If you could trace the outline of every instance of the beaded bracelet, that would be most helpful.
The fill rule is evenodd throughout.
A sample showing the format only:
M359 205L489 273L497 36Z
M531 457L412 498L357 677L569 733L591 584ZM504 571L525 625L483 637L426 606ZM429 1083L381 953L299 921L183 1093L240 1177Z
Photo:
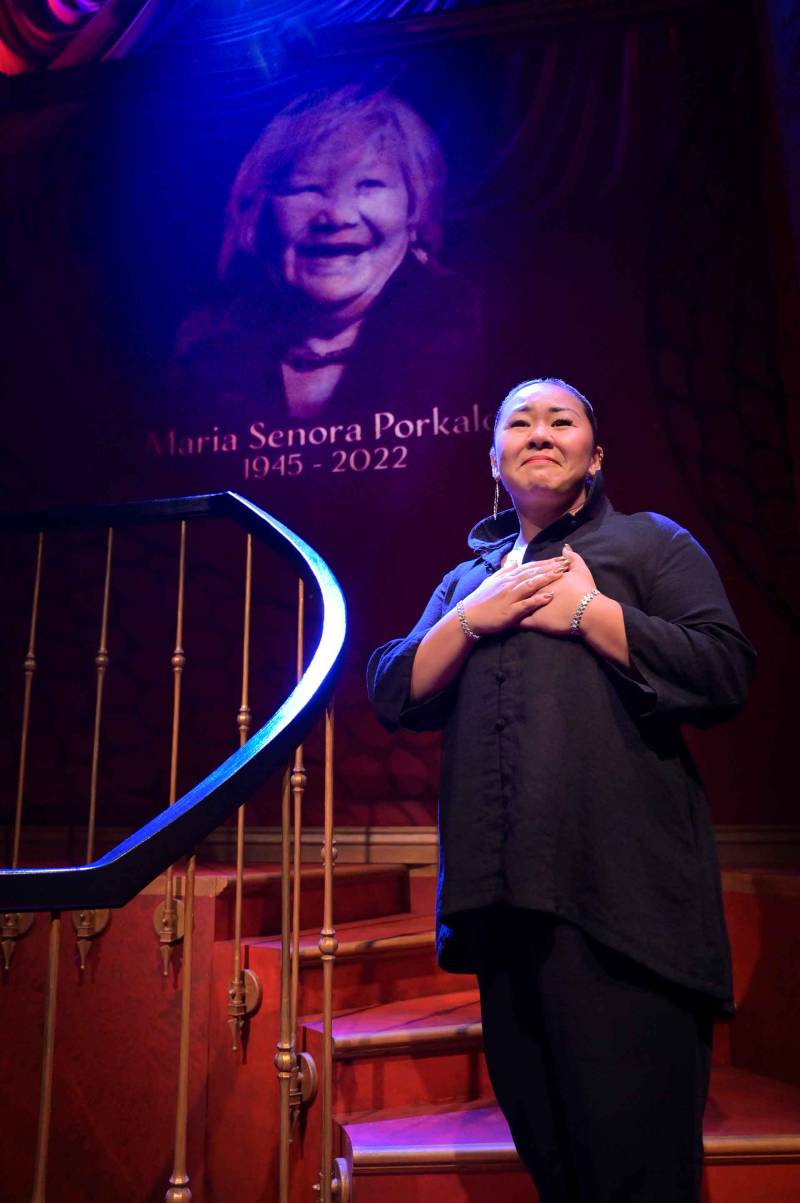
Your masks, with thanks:
M464 611L464 604L462 600L459 600L455 607L462 630L467 637L474 641L478 641L481 637L473 631L466 618Z
M586 609L593 599L599 595L599 589L595 588L591 591L586 593L580 600L570 623L570 634L575 635L579 634L579 630L582 619Z

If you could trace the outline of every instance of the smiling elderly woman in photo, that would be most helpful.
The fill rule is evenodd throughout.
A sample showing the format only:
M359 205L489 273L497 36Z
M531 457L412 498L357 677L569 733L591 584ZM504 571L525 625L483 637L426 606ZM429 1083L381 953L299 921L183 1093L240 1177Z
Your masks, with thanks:
M588 399L563 380L528 380L511 391L498 411L491 453L492 474L510 495L514 507L480 522L468 538L473 557L446 574L411 633L376 650L370 663L370 689L379 717L388 728L444 729L439 818L438 952L443 968L478 973L487 1064L498 1101L543 1203L699 1203L703 1114L708 1085L713 1016L732 1010L731 972L714 838L703 790L681 734L682 722L706 726L734 715L744 700L753 659L710 558L688 532L660 514L618 514L604 494L596 418Z
M186 320L178 338L178 357L186 368L194 368L195 399L215 397L227 403L265 401L296 418L359 417L362 411L399 407L402 413L418 411L476 388L480 381L481 340L476 292L464 280L439 265L445 165L435 135L408 104L387 92L366 92L355 86L300 97L272 119L241 164L229 198L219 265L222 295Z

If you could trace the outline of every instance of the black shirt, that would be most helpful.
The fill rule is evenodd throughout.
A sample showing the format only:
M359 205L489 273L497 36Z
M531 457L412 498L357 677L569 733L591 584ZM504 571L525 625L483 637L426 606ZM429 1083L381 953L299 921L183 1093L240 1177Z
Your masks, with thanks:
M679 726L685 722L704 726L732 716L743 703L755 653L739 629L712 561L688 532L658 513L618 514L604 495L599 477L584 508L542 530L528 546L526 562L559 554L566 538L586 561L601 592L622 604L633 676L595 654L582 639L514 629L480 639L455 682L438 695L414 706L407 701L413 657L425 632L499 566L519 530L513 510L479 523L468 538L475 557L446 574L411 633L376 650L369 664L370 691L380 719L389 728L444 729L439 817L440 849L437 940L441 965L454 971L474 971L469 923L476 910L501 903L546 912L575 923L595 938L671 980L709 996L723 1011L732 1008L731 970L714 837L706 800Z

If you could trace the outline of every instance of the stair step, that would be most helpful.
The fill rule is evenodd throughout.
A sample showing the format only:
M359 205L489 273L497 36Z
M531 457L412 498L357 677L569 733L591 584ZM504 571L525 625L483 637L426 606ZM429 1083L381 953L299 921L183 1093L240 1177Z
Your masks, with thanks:
M520 1164L505 1120L497 1105L481 1100L456 1109L428 1109L422 1112L345 1123L343 1127L354 1173L378 1169L406 1173L415 1166L441 1170L496 1164L516 1168Z
M704 1120L704 1137L707 1162L738 1162L760 1160L800 1161L800 1088L778 1080L761 1076L742 1069L726 1066L715 1070L712 1075L710 1092Z
M374 918L406 911L410 905L410 892L407 869L402 865L342 865L336 869L335 901L337 921L341 923ZM245 868L243 887L242 925L245 937L271 936L280 931L281 883L280 866L264 865ZM235 870L227 866L205 866L200 869L202 887L215 893L215 938L221 940L234 938ZM309 929L322 926L324 877L322 867L304 867L302 871L301 924Z
M435 949L435 941L431 916L403 913L352 922L337 922L336 931L338 946L336 957L337 962L355 958L374 957L400 950ZM299 940L300 963L312 964L320 960L319 943L320 934L318 929L301 931ZM249 940L251 947L259 947L280 949L280 941L273 936Z
M452 992L462 980L464 989L474 989L475 979L467 975L456 979L440 970L436 962L434 933L431 916L406 913L351 923L336 923L336 931L339 944L334 969L335 1004L338 1011L374 1004L386 1003L394 999ZM313 1014L322 1011L322 964L318 948L319 930L301 932L299 965L300 971L300 1013ZM259 972L259 966L276 960L280 953L280 941L272 937L247 941L247 952L250 966Z
M731 1062L740 1067L800 1084L800 1026L796 1022L800 1001L800 975L794 967L800 963L800 872L761 870L728 871L724 874L726 915L730 933L737 1006L736 1018L731 1025Z
M342 1152L351 1167L355 1203L402 1203L413 1197L415 1203L468 1203L493 1198L503 1199L503 1203L534 1203L538 1196L514 1149L505 1121L496 1105L483 1100L455 1109L432 1108L412 1114L367 1119L341 1126Z
M483 1052L478 991L474 990L397 1000L384 1004L338 1014L334 1017L334 1112L349 1114L388 1106L401 1107L467 1103L492 1094ZM322 1020L317 1016L302 1022L302 1045L320 1064L322 1057Z
M448 1165L516 1160L516 1154L505 1120L496 1105L479 1102L455 1109L441 1109L353 1123L346 1121L343 1126L352 1150L354 1169L362 1165L407 1166L409 1162L444 1167ZM731 1067L722 1067L713 1072L703 1127L706 1163L765 1160L800 1163L800 1087Z
M450 1053L482 1046L482 1029L478 989L463 992L411 998L347 1012L336 1016L333 1027L334 1057L339 1059L427 1052L444 1048ZM322 1033L322 1021L319 1016L302 1021L307 1030Z
M434 1203L437 1198L472 1200L468 1179L474 1174L488 1175L504 1199L532 1201L537 1197L531 1186L520 1181L522 1170L505 1121L496 1105L480 1100L454 1109L446 1107L415 1108L400 1114L390 1112L367 1114L340 1121L343 1150L356 1180L354 1196L360 1203L403 1198L398 1182L408 1191L409 1174L414 1176L416 1203ZM729 1169L734 1165L763 1167L773 1174L772 1194L750 1193L748 1199L796 1200L800 1195L800 1088L727 1066L714 1070L704 1125L706 1160L707 1197L717 1203L731 1203L744 1197Z
M774 868L756 867L725 868L721 874L724 893L748 893L763 896L800 897L800 870L787 867Z
M333 1027L334 1058L345 1059L443 1050L454 1053L467 1049L482 1048L482 1026L480 1010L480 993L477 989L402 999L380 1005L363 1007L336 1014ZM714 1036L715 1065L729 1065L728 1044L730 1022L726 1018L715 1025ZM322 1033L322 1017L315 1015L303 1018L300 1022L307 1032Z

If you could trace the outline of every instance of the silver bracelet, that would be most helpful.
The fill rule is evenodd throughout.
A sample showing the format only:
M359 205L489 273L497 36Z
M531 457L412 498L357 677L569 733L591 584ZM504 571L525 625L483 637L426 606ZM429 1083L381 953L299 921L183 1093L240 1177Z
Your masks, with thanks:
M593 599L599 595L599 589L595 588L593 590L584 594L580 600L573 616L571 620L569 633L572 635L578 635L581 622L586 609Z
M478 641L481 637L472 630L466 618L464 611L464 604L462 600L458 600L455 607L462 630L467 637L474 641Z

